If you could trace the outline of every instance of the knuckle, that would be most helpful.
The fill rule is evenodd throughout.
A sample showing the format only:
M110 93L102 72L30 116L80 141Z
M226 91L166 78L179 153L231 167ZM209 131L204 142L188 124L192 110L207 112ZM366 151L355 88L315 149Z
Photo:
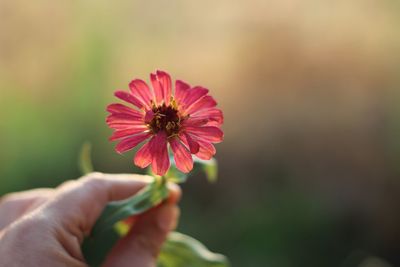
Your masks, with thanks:
M91 173L83 178L82 180L83 186L87 188L89 191L93 191L97 192L103 189L105 185L105 179L104 179L102 174L98 173Z
M19 197L20 193L19 193L11 192L13 193L8 193L0 197L0 205L3 204L14 201L15 200Z
M90 173L84 176L80 179L81 182L86 185L90 185L102 183L104 182L104 174L97 172L92 172L94 173Z
M94 180L99 179L100 179L104 177L104 174L99 172L91 172L93 173L89 173L84 176L83 176L82 180L89 180L96 179Z
M4 194L4 195L0 197L0 204L4 204L3 203L8 201L10 198L12 193L7 193L9 194Z
M77 183L77 182L73 180L70 180L66 181L60 184L59 187L60 188L64 189L69 188L70 188L74 187Z

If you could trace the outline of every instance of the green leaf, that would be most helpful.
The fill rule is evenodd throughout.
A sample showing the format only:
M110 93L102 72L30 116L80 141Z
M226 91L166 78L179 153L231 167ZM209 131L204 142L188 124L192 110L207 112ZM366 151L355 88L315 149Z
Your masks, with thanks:
M182 183L186 182L187 178L191 175L197 172L202 171L204 172L209 182L213 183L216 182L218 174L218 166L217 162L215 158L208 160L203 160L196 158L194 160L194 166L191 172L187 174L182 172L177 169L175 162L172 157L170 158L171 164L170 168L165 176L167 180L175 183ZM149 174L154 176L149 167L148 172Z
M124 219L134 215L140 214L157 205L167 198L168 194L168 189L166 185L166 179L159 177L161 179L155 179L153 182L149 184L138 193L132 197L121 201L110 202L105 208L94 226L90 235L83 241L82 249L85 259L90 266L100 266L107 254L118 240L120 238L121 228L117 223Z
M80 153L79 162L79 166L80 170L83 175L93 172L94 170L91 158L91 145L89 142L85 142L82 146Z
M197 157L194 161L195 163L195 167L198 166L205 174L209 182L213 183L217 181L218 175L218 167L217 160L214 158L213 158L209 160L205 160L197 159Z
M119 234L114 228L110 228L98 235L93 235L85 238L81 248L85 259L89 266L94 267L102 266L101 265L104 261L108 253L120 238Z
M213 253L208 250L205 246L198 241L193 238L183 234L175 232L173 232L168 236L167 240L163 246L158 259L158 267L229 267L230 265L226 257L220 254Z

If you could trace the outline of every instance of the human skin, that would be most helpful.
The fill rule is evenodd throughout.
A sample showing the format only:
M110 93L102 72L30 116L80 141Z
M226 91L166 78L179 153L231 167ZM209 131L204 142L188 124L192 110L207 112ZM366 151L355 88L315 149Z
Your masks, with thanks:
M27 266L59 267L64 266L80 267L87 266L82 254L81 245L84 238L90 231L106 204L110 201L120 200L132 196L147 184L153 178L146 176L137 175L93 173L79 179L66 182L54 189L39 189L9 194L1 198L0 203L0 266L14 267ZM116 267L152 267L156 266L156 258L163 243L168 233L176 227L179 214L179 210L177 206L181 193L179 187L171 184L169 198L157 207L135 218L134 225L128 235L119 241L108 255L104 267Z

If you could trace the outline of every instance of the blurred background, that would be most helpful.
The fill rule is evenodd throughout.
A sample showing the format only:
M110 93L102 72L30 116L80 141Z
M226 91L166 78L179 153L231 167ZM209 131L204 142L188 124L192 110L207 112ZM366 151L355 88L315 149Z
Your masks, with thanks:
M326 1L321 0L179 1L97 1L0 0L0 194L36 187L55 186L65 180L80 177L77 161L81 146L86 140L92 143L95 169L105 172L140 172L131 163L133 152L121 156L115 153L107 139L111 132L105 124L105 105L115 101L113 90L126 88L132 78L148 79L148 74L156 69L166 70L176 79L182 79L193 85L202 85L210 89L225 114L225 141L217 146L220 171L218 184L209 185L203 176L193 177L184 187L182 203L182 219L178 230L202 241L212 250L226 254L235 266L258 267L328 267L332 266L389 267L400 266L400 43L400 2L391 0L348 0Z

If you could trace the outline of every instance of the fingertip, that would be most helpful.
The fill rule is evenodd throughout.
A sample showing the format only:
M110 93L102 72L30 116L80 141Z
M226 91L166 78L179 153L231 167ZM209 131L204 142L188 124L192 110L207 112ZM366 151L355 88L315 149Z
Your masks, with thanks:
M180 210L178 206L169 204L162 207L159 209L157 216L157 223L159 227L162 231L166 233L173 230L177 227L179 215L180 215Z
M118 242L109 255L104 266L154 266L155 261L170 231L176 228L180 212L178 207L174 204L170 204L164 201L164 203L138 217L134 225L126 236Z
M167 201L167 203L171 204L175 204L179 202L181 198L182 193L181 190L180 186L174 183L168 183L169 195Z

